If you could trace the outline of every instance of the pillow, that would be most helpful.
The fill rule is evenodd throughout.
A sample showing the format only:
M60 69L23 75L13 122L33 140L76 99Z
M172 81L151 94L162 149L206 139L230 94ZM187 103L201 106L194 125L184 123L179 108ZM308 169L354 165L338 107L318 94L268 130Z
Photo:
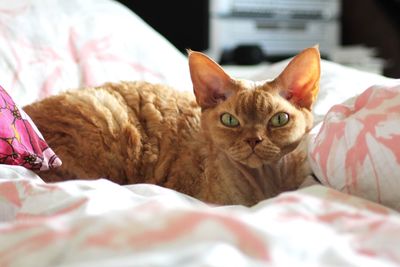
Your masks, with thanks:
M324 122L313 130L314 135L309 144L309 159L314 172L322 184L344 192L368 199L388 206L400 211L400 196L399 192L400 182L400 85L392 87L374 86L369 88L360 95L354 99L354 103L336 105L332 107L325 117Z
M145 80L151 82L168 84L179 90L192 90L186 56L181 53L169 42L135 14L123 5L111 0L18 0L1 0L0 5L0 19L1 23L0 46L0 73L2 73L2 84L19 105L23 106L37 100L67 89L99 85L105 82L117 82L123 80Z
M0 164L19 165L32 170L39 171L46 170L57 167L61 165L61 161L49 147L36 127L27 114L17 106L6 91L0 86Z

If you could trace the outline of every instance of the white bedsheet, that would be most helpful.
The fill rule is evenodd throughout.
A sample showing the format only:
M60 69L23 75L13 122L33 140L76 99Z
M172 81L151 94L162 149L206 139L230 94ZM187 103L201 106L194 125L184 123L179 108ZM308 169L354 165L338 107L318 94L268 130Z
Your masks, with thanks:
M284 194L250 208L238 206L224 207L213 207L173 191L152 185L120 186L105 180L89 181L72 181L45 185L35 173L20 167L0 165L0 267L33 267L62 266L67 267L178 266L284 266L400 266L400 214L378 205L320 186L315 186ZM169 43L134 14L113 1L87 0L83 1L41 0L0 1L0 40L2 84L19 104L25 104L65 89L111 81L142 79L170 84L178 89L192 91L186 58ZM371 85L400 83L393 79L354 70L322 60L321 90L314 111L318 119L332 106L358 94ZM288 60L262 69L259 74L247 78L261 80L275 77L285 66Z
M320 266L400 266L400 214L378 205L319 186L314 186L295 192L286 193L250 208L239 206L213 207L173 191L152 185L142 185L120 186L106 180L88 181L72 181L45 185L35 174L20 167L2 166L0 186L0 267L31 266L66 266L70 267L129 266Z

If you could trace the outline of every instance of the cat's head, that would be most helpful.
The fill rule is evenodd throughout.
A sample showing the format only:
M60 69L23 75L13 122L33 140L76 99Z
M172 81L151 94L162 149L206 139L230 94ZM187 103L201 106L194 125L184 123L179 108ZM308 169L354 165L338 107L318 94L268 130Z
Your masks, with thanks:
M305 134L311 129L313 122L311 111L312 105L317 95L319 89L320 69L320 56L317 46L305 50L293 58L279 76L270 81L255 82L244 80L235 79L231 77L214 61L200 52L189 51L189 64L191 77L197 102L202 109L202 129L209 140L211 140L215 148L223 151L232 159L252 168L256 168L262 165L275 162L288 153L295 149Z

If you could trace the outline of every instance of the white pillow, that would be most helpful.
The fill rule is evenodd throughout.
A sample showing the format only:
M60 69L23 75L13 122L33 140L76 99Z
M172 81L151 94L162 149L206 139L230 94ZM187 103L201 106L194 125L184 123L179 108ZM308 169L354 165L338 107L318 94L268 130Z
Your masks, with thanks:
M400 211L400 195L398 191L400 186L400 85L393 87L374 86L369 88L357 97L353 104L342 104L333 106L324 119L322 126L314 128L312 136L309 146L309 161L314 172L322 184L336 189L340 191L368 199L383 204Z
M86 86L95 86L109 81L132 80L144 80L169 84L180 90L191 90L191 86L186 57L164 38L127 8L116 2L109 0L18 0L2 0L0 4L0 9L7 12L0 12L1 29L0 40L0 71L1 75L0 84L7 89L16 102L23 105L57 92L61 90Z

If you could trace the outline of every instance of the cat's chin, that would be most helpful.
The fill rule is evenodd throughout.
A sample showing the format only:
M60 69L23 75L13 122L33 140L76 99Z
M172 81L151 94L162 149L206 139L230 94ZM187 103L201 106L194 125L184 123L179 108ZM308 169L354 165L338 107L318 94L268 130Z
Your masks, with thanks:
M252 153L249 157L244 160L241 161L242 164L248 167L253 168L258 168L262 167L265 162L257 155L254 153Z

